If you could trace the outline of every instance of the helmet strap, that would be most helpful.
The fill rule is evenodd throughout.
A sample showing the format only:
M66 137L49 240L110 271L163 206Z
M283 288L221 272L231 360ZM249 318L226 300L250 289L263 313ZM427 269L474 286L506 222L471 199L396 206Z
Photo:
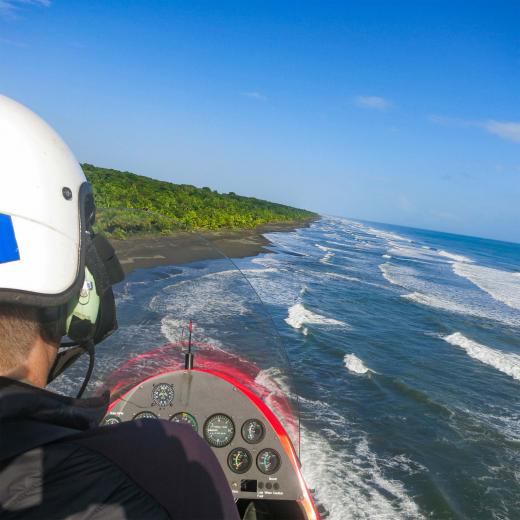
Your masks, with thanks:
M93 341L89 341L84 347L85 351L89 354L89 362L88 369L81 387L77 395L77 399L81 398L83 394L86 389L91 378L94 366L95 360L95 346Z
M82 385L78 393L77 398L80 398L83 394L89 382L93 371L95 358L95 350L93 341L89 341L81 344L71 344L64 350L58 354L54 363L50 370L47 382L48 384L65 371L69 367L81 356L85 353L88 353L89 357L89 365Z

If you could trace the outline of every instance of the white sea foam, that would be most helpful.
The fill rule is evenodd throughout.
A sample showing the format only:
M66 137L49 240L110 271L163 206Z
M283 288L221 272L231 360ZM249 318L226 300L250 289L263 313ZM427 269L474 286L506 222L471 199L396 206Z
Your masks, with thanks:
M444 340L452 345L462 348L471 357L494 368L515 379L520 381L520 356L512 353L508 353L485 346L467 338L459 332L457 332L443 338Z
M408 266L398 266L386 263L379 266L384 278L392 284L403 288L409 292L402 297L420 304L446 311L498 321L516 327L520 325L520 317L517 311L512 311L500 303L489 299L481 290L468 287L460 287L456 285L440 284L423 278L418 270Z
M328 251L319 261L324 264L328 264L330 259L335 256L335 253Z
M472 412L478 417L489 424L493 425L500 433L513 442L520 442L520 415L516 413L511 414L510 410L501 409L497 414L480 414Z
M327 246L324 246L320 244L315 244L316 247L322 251L326 252L330 252L345 253L345 251L344 249L340 249Z
M478 316L486 317L485 313L479 313L468 307L462 304L458 304L453 301L432 295L423 294L419 292L415 292L403 295L401 297L423 305L439 309L462 314L470 314Z
M255 257L249 261L253 264L260 265L264 267L268 267L276 269L281 265L281 261L275 255L267 254L268 255L263 255Z
M406 267L401 267L397 268L391 264L387 262L378 266L384 278L393 285L405 287L405 282L407 277L416 275L416 271Z
M346 354L344 357L344 362L347 369L351 372L357 374L366 374L367 372L371 372L373 371L366 367L361 359L354 354Z
M344 280L363 283L364 282L360 278L347 275L339 273L327 272L326 272L322 274L325 277L329 277L331 278ZM318 273L321 274L323 273Z
M387 254L383 254L382 257L383 258L387 259L391 259L392 257L392 256Z
M332 241L333 240L328 240L326 241L328 244L335 245L343 247L348 247L348 244L344 242Z
M465 262L469 263L473 262L471 259L463 255L456 254L448 252L444 250L441 250L437 252L439 256L447 258L456 262Z
M453 266L453 270L456 274L469 280L481 289L489 294L493 298L515 309L520 310L520 273L516 273L470 264L456 262Z
M372 227L367 227L363 230L379 238L390 241L398 241L403 242L412 243L412 240L393 232L380 230Z
M356 426L348 421L344 414L340 414L327 402L300 397L300 408L302 412L304 424L317 420L328 426L317 433L302 425L301 434L301 450L302 470L306 481L310 488L315 490L316 499L329 511L329 520L357 520L361 519L394 520L412 520L424 518L415 502L407 493L402 482L389 478L385 474L387 467L394 472L397 469L407 474L414 474L427 470L403 454L387 459L378 457L371 449L366 433L358 430Z
M417 505L407 493L405 488L400 481L388 478L385 474L385 467L389 466L386 460L378 458L371 450L365 435L360 433L346 437L349 425L333 427L319 434L302 427L302 449L301 456L303 473L309 487L316 490L316 499L323 504L330 514L330 520L357 520L361 519L394 520L424 519ZM340 436L346 448L339 450L331 445L328 439L335 441ZM332 459L335 463L331 464Z
M285 320L289 325L296 329L300 329L305 324L327 325L348 327L348 325L341 321L323 316L312 312L305 308L303 304L297 303L289 308L288 312L288 316Z
M200 325L209 329L213 327L219 328L225 319L248 314L251 308L250 304L255 295L249 285L239 272L233 270L205 274L196 278L183 280L167 286L160 291L150 300L149 308L165 316L170 316L187 321L192 318Z
M391 246L387 253L395 257L400 257L409 260L428 262L442 262L442 260L436 252L429 249L425 249L411 245L398 244L394 242L391 242Z
M169 342L175 343L180 341L185 338L186 334L187 321L185 320L176 319L172 316L168 315L169 316L164 316L161 320L161 330L162 334L166 337Z

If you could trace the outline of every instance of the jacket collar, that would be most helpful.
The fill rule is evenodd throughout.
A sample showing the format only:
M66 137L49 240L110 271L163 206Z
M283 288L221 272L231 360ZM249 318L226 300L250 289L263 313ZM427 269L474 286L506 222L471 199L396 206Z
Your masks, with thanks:
M108 392L101 397L78 399L64 396L17 381L12 380L4 377L0 377L0 461L5 459L66 436L77 434L97 426L106 412L108 404Z

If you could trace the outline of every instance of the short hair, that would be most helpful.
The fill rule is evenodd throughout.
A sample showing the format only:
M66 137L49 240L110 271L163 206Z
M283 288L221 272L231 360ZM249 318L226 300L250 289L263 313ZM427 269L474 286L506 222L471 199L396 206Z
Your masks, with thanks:
M17 368L24 363L33 347L36 340L41 337L49 341L59 342L59 335L57 334L55 325L43 322L41 309L37 307L12 304L0 304L0 374L5 373Z

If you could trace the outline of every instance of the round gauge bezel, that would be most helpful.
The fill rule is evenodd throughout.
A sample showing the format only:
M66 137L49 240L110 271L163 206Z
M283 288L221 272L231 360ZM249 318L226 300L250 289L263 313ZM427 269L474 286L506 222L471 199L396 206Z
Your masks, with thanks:
M280 468L282 464L281 456L280 456L279 452L271 448L265 448L258 453L256 460L256 465L259 471L264 474L267 475L271 475L277 472ZM266 471L262 469L259 463L259 461L260 457L266 452L271 452L275 454L277 458L278 462L277 466L273 470L269 471Z
M227 458L227 463L230 470L234 473L239 474L243 474L247 472L251 467L253 462L253 458L250 452L246 448L238 447L230 451ZM243 469L239 470L233 467L231 461L232 456L237 452L241 452L245 453L248 459L248 465Z
M157 415L150 411L146 410L138 413L131 419L134 420L151 420L160 419ZM153 417L144 417L142 416L146 414L150 416L150 415Z
M105 416L102 423L104 425L111 425L118 424L122 422L120 418L118 416L111 414L109 414ZM109 421L115 421L113 422L107 422Z
M173 422L179 424L187 424L191 426L194 430L196 432L198 432L198 423L196 419L193 415L188 412L181 411L183 412L178 412L172 415L169 419L170 422ZM180 416L188 416L194 422L188 421L190 422L184 421L175 421L175 418Z
M266 430L264 425L263 422L258 419L254 418L253 418L246 420L243 424L241 428L241 433L242 437L246 443L254 445L255 444L259 444L265 438ZM252 441L247 438L244 432L246 428L247 425L252 422L254 422L260 425L262 431L261 435L258 440L254 440Z
M174 389L172 385L167 383L159 383L153 387L151 395L152 400L152 404L161 407L159 408L164 408L168 406L171 406L173 402L175 397L175 393ZM170 396L167 402L161 401L157 398L155 394L161 388L167 388Z
M206 420L204 424L203 431L204 438L212 447L217 448L223 448L229 445L233 440L235 436L236 432L235 425L231 417L223 413L217 413L212 415ZM208 433L207 429L209 424L217 417L222 417L229 421L232 429L232 433L228 440L224 443L220 443L212 441Z

